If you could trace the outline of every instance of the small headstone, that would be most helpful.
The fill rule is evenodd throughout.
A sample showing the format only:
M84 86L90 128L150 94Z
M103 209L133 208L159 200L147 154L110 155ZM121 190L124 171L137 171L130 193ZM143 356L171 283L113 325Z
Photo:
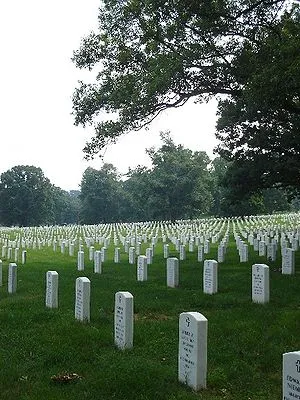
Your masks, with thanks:
M94 253L94 273L102 274L102 255L100 250L96 250Z
M147 257L143 255L139 255L141 256L138 256L137 267L137 280L140 281L146 281L148 277L147 274Z
M58 306L58 273L55 271L48 271L46 274L46 307L51 308L57 308Z
M186 254L185 245L181 244L180 246L179 253L179 257L181 261L182 259L182 261L186 259Z
M210 251L210 244L209 240L205 240L204 245L204 254L208 254Z
M15 263L9 263L8 276L8 293L15 293L17 288L17 264Z
M119 263L120 261L120 248L118 247L116 247L114 251L114 261L115 263Z
M282 400L291 400L300 399L300 351L293 351L295 352L283 353L283 362L282 383L283 395Z
M115 343L117 347L123 350L128 348L132 348L133 344L133 297L131 293L124 291L125 292L120 291L115 294L115 300L114 323L114 337Z
M164 257L166 260L169 256L169 244L164 244L163 248L164 252Z
M84 251L78 251L77 266L78 271L80 271L84 270Z
M27 258L27 252L28 251L24 250L22 252L22 263L23 265L26 264Z
M147 264L150 265L152 264L153 260L153 249L151 248L147 248L146 250L146 254Z
M291 275L295 273L295 251L291 248L285 247L287 248L282 249L282 274L284 274Z
M203 249L203 245L199 245L198 247L198 251L197 256L198 262L202 262L203 260L204 251Z
M267 265L263 264L254 264L252 267L252 301L256 303L265 303L269 302L269 268Z
M177 258L176 257L172 257L167 259L167 286L170 287L174 288L178 286L179 282L179 262Z
M89 249L89 261L93 261L94 259L94 254L95 250L94 246L90 246Z
M135 264L136 255L135 251L135 247L130 247L129 250L129 264Z
M76 287L75 310L75 318L83 322L89 322L90 320L90 281L88 278L84 277L78 277L76 280Z
M212 294L217 293L218 289L218 265L217 261L213 260L206 260L204 261L203 274L203 292L207 294Z
M180 313L179 324L179 343L178 366L178 377L179 381L187 385L197 391L202 388L206 388L207 368L207 319L201 314L197 312Z

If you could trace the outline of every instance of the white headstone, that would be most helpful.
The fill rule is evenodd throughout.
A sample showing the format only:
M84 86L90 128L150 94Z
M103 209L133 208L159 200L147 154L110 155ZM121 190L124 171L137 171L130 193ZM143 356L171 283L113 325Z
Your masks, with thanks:
M269 302L269 268L267 265L263 264L255 264L253 265L252 266L252 301L258 303L265 303Z
M93 261L94 259L94 254L95 250L94 246L90 246L89 249L89 261Z
M137 267L137 280L140 281L146 281L148 277L147 276L147 257L143 255L139 255L141 256L138 256Z
M209 240L205 240L204 245L204 254L208 254L210 250L210 244Z
M185 260L186 258L186 254L185 245L181 244L180 247L179 252L179 256L180 260Z
M118 247L116 247L114 251L114 261L115 263L119 263L120 261L120 248Z
M58 273L55 271L48 271L46 274L46 307L53 308L57 308L58 306Z
M283 395L282 400L291 400L300 399L300 351L293 351L295 352L283 353L283 362L282 383Z
M198 253L197 253L198 255L197 260L198 258L198 262L202 262L203 260L204 250L203 252L203 247L204 246L200 245L198 247Z
M96 250L94 253L94 273L102 274L102 255L100 250Z
M179 262L177 258L175 257L169 257L171 258L167 258L167 286L170 287L174 288L178 286L179 282Z
M202 388L206 388L207 366L207 319L201 314L197 312L180 313L179 324L179 343L178 366L178 377L179 381L187 385L197 391Z
M291 248L290 248L287 247L282 249L282 274L286 274L291 275L295 273L295 251Z
M84 251L78 251L78 255L77 266L78 271L80 271L84 270Z
M79 277L76 279L75 308L75 318L83 322L89 322L90 320L90 281L88 278L84 277Z
M27 258L27 252L28 251L24 250L22 252L22 264L26 264Z
M135 247L130 247L129 250L129 264L135 264L136 255L135 252Z
M206 260L204 261L203 274L203 292L207 294L212 294L217 293L218 289L218 265L217 261L213 260Z
M147 264L150 265L152 264L153 260L153 249L151 248L147 248L146 250L146 254Z
M131 293L124 291L125 292L120 291L115 294L115 300L114 323L114 339L115 343L118 348L123 349L131 348L133 345L133 297Z
M17 288L17 264L15 263L9 263L8 276L8 293L15 293Z
M166 260L169 256L169 244L164 244L163 248L164 250L164 257Z

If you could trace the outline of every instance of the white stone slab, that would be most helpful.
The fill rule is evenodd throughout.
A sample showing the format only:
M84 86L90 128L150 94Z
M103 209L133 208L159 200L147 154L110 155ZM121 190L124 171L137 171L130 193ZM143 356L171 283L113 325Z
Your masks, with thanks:
M117 347L123 350L129 348L133 348L133 297L131 292L120 291L115 294L114 326L114 340Z
M204 261L203 274L203 292L207 294L212 294L217 293L218 289L218 265L217 261L213 260L206 260Z
M119 263L120 261L120 248L118 247L116 247L114 251L114 263Z
M58 273L55 271L47 271L46 276L46 299L45 301L46 307L51 308L58 308Z
M86 277L79 277L76 279L75 296L75 318L80 321L83 322L89 322L90 320L90 280Z
M300 351L293 351L295 352L284 353L283 356L282 385L283 395L282 400L293 400L300 399Z
M100 250L96 250L94 253L94 273L102 274L102 255Z
M252 266L252 301L256 303L265 303L269 302L269 268L267 265L263 264L255 264L253 265Z
M147 270L147 257L143 255L139 255L141 256L138 256L137 267L137 280L140 281L147 281L148 277Z
M15 263L9 263L8 274L8 293L15 293L17 289L17 264Z
M169 257L171 258L167 258L167 286L173 288L178 287L179 281L179 263L178 258L174 257Z
M203 315L197 312L188 312L184 313L181 313L179 319L179 343L178 366L178 377L179 381L187 385L197 391L203 388L206 388L207 370L207 329L208 321Z
M83 271L84 269L84 251L78 251L77 263L77 267L78 271Z

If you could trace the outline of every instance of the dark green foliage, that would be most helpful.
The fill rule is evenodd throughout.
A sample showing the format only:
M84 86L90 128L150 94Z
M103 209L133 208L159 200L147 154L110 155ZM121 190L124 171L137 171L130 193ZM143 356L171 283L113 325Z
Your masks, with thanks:
M50 222L51 216L51 202L52 186L49 180L44 175L41 169L33 166L16 166L11 169L1 174L0 189L0 202L1 206L0 218L3 225L19 225L23 226L38 225L44 223Z
M89 68L97 71L97 78L94 84L81 83L74 93L73 100L75 124L93 124L95 134L85 148L86 157L92 157L108 143L113 142L121 135L132 130L137 130L148 124L161 112L171 107L175 108L184 105L189 98L202 103L217 95L219 102L218 138L221 142L217 152L228 160L236 162L236 169L245 169L248 177L242 181L238 192L239 198L251 196L261 189L280 186L296 192L300 187L299 170L299 116L300 64L299 53L300 43L299 2L279 0L268 1L254 0L200 1L146 0L142 1L128 0L124 1L104 0L99 11L99 30L84 38L79 49L74 52L74 62L80 68ZM103 117L103 113L110 113L111 118Z

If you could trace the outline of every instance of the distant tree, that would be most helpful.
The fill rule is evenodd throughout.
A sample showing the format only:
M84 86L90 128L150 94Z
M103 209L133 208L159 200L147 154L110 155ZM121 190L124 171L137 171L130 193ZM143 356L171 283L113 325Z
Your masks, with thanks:
M81 211L80 213L82 222L89 224L114 222L119 220L120 198L120 184L118 175L115 167L111 164L105 163L101 169L97 170L89 167L84 171L81 182L81 192L80 196L81 202Z
M129 169L125 179L122 185L123 193L122 200L120 204L121 209L120 214L122 220L133 221L141 221L150 220L152 217L149 201L149 197L151 196L151 189L150 184L151 170L143 166L139 166L134 169Z
M41 169L33 166L18 165L0 175L0 213L1 223L9 226L13 225L28 226L44 224L49 222L52 217L52 186L48 178L45 177Z
M176 145L171 138L169 132L161 133L162 145L157 151L153 148L147 151L151 159L153 167L149 175L149 185L150 191L148 199L152 217L155 219L160 219L173 220L183 218L192 218L208 212L212 201L211 188L212 183L210 174L208 168L210 163L210 159L205 152L194 152L185 148L181 145Z
M79 199L80 191L76 191L74 190L69 192L65 191L58 187L52 186L53 216L53 223L58 224L64 224L79 223L80 200Z

